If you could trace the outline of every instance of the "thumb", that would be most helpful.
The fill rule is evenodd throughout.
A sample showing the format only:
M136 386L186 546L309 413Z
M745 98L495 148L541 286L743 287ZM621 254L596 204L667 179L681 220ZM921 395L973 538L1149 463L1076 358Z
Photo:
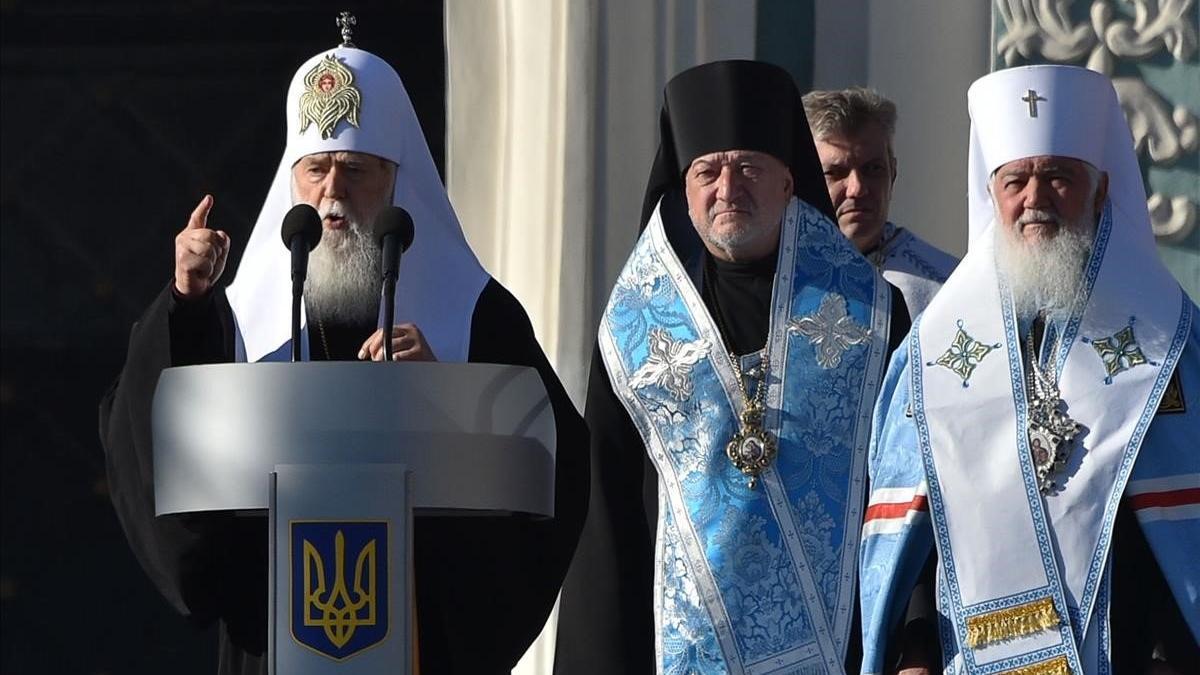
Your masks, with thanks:
M207 227L207 219L214 202L212 195L206 194L199 203L189 218L186 229L202 229Z

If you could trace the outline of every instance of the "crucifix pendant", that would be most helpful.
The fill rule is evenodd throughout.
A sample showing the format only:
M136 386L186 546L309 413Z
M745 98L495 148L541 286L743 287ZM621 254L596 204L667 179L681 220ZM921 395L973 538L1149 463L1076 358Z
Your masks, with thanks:
M762 411L760 407L751 405L744 410L740 417L740 428L727 445L726 454L737 469L749 478L748 485L751 489L756 487L759 475L770 465L777 453L776 441L771 434L762 427Z

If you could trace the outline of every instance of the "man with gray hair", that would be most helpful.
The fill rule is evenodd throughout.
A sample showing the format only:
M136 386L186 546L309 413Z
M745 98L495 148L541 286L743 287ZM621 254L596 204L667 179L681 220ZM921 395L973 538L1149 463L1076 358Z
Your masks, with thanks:
M844 90L814 91L803 96L804 107L820 158L829 194L834 207L839 229L880 271L886 280L901 291L911 316L919 315L957 264L956 259L888 220L888 211L898 170L893 141L897 115L895 104L874 90L853 87Z

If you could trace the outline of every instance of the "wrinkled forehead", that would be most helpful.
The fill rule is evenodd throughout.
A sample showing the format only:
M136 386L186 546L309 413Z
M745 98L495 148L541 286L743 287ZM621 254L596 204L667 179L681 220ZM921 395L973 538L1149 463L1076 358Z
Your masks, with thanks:
M311 153L301 156L293 166L304 164L333 162L372 165L377 165L388 168L392 168L396 166L391 160L372 154L358 151L330 151Z
M1029 175L1054 173L1079 174L1085 174L1092 170L1097 170L1091 164L1083 160L1072 157L1056 155L1037 155L1039 156L1024 157L1012 160L1001 165L992 174L991 179L1013 175Z
M751 162L765 166L775 167L786 170L787 166L783 160L769 153L759 151L739 149L726 150L707 153L697 157L689 164L689 169L698 165L727 164L741 162Z

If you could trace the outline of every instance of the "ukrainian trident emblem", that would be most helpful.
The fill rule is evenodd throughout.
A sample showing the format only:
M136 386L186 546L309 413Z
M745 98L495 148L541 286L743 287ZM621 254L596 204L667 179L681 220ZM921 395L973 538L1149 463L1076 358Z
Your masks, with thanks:
M343 660L381 642L388 634L388 531L386 522L321 522L291 522L291 633L297 642L334 660Z
M355 86L353 73L333 55L328 54L304 76L304 90L299 99L300 127L299 132L304 133L311 124L315 124L323 139L329 138L338 122L344 119L353 127L359 127L359 114L361 107L361 94Z

